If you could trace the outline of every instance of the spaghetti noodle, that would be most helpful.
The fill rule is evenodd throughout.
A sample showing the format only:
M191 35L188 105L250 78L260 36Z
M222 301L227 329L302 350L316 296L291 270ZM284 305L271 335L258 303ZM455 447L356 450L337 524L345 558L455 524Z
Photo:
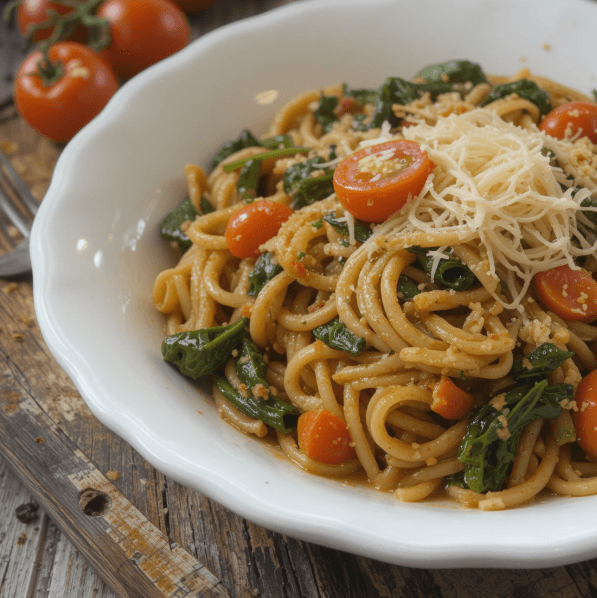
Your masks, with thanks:
M583 408L573 396L583 376L597 367L593 343L597 340L597 327L585 317L561 317L542 298L536 276L562 267L589 274L597 270L593 194L597 188L597 159L592 142L580 133L557 140L537 128L549 109L573 101L592 102L591 98L523 69L511 78L487 76L466 60L426 68L411 82L391 77L377 92L337 86L299 95L277 112L266 135L258 141L248 131L221 152L208 175L197 164L184 167L189 191L186 210L171 220L184 252L178 263L157 276L153 295L156 308L167 317L164 357L195 378L211 372L214 398L221 415L240 430L262 437L274 430L281 449L299 466L317 475L338 476L362 470L371 484L403 501L423 500L441 488L465 506L494 511L530 502L542 490L577 496L597 493L597 461L579 447L574 413ZM417 142L434 165L420 192L378 225L357 220L333 191L332 178L337 165L357 151L397 139ZM259 245L259 257L235 257L225 227L243 207L261 202L282 204L294 210L275 235ZM295 428L298 415L327 411L349 432L350 445L340 462L318 458L304 448ZM372 160L373 178L389 176Z

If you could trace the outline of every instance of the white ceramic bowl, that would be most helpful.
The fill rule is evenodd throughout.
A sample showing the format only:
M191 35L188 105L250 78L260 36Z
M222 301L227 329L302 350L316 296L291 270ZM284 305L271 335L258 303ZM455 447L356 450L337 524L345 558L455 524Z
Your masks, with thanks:
M157 234L158 222L184 193L183 165L192 160L207 167L218 148L246 127L261 134L275 111L298 92L343 81L355 87L377 87L389 75L408 78L425 65L462 57L481 63L486 72L509 74L523 66L589 93L597 83L597 3L583 0L312 0L296 3L214 31L125 84L98 118L81 131L63 152L33 228L32 249L36 313L49 349L74 381L93 413L166 475L205 494L258 524L296 537L392 563L421 567L536 567L560 565L597 556L597 497L544 500L512 511L486 513L438 504L405 504L376 491L306 474L285 460L275 457L271 448L236 431L218 417L211 399L161 360L160 346L164 329L162 317L153 308L151 294L156 273L171 264L171 254ZM276 90L269 105L257 102L266 90Z

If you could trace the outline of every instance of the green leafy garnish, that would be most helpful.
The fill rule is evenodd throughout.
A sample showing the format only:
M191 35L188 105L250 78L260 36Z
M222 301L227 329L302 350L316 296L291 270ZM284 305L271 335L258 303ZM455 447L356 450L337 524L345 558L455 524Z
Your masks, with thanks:
M338 103L338 98L335 96L327 96L322 93L320 99L318 107L314 112L314 115L317 121L322 127L324 133L329 133L332 129L333 123L337 121L338 119L334 111Z
M505 394L503 408L499 410L490 402L477 411L469 425L458 452L458 460L465 464L463 479L465 485L473 491L481 493L500 490L507 474L510 465L516 454L521 433L527 424L537 419L556 419L562 411L561 401L573 399L574 390L571 384L550 385L546 379L533 385L525 385L514 389Z
M354 235L356 240L363 243L373 234L373 231L363 222L355 220L354 231ZM347 223L338 221L333 213L328 213L323 218L324 221L328 223L341 235L349 236L349 231Z
M165 361L175 364L182 374L191 378L196 379L212 372L225 362L242 338L246 336L249 323L248 318L243 318L234 324L179 333L166 337L162 343L162 354Z
M323 175L316 177L311 176L313 171L321 168L320 165L325 163L324 159L319 156L294 164L288 167L284 173L283 186L285 192L293 197L292 208L296 210L320 200L324 199L333 193L333 168L326 168Z
M177 207L165 216L160 225L160 235L166 240L177 243L180 249L184 251L190 247L192 243L188 237L181 229L181 225L186 222L193 222L198 214L195 209L188 196Z
M271 260L271 255L269 252L265 252L258 257L255 263L255 265L249 277L249 288L247 292L248 296L256 297L267 283L282 271L282 267L279 263L274 264Z
M342 323L338 317L329 322L318 327L313 330L314 337L322 341L328 346L334 349L345 351L356 357L366 349L366 339L357 336Z
M260 143L252 133L248 129L244 129L241 133L238 139L226 143L219 151L216 155L212 163L212 170L220 163L234 153L243 149L250 147L256 147L260 145Z
M543 343L526 356L515 361L510 374L518 381L522 381L527 384L536 379L546 378L549 374L561 365L568 359L574 356L574 352L563 351L551 343Z
M404 275L400 275L398 281L398 287L397 291L401 296L402 300L407 301L412 300L413 297L422 292L415 283L411 279Z
M536 105L539 109L541 115L545 115L552 110L552 106L549 95L546 91L542 90L533 80L522 79L521 80L505 83L494 86L487 97L481 105L484 106L499 99L504 98L513 94L517 94L520 98L528 100Z
M239 168L243 168L248 161L253 160L263 161L267 159L276 159L280 157L310 152L310 148L304 147L283 147L249 157L230 162L222 166L224 172L229 173Z
M477 281L476 277L467 265L458 258L451 255L451 248L443 252L451 256L447 259L440 259L433 275L433 280L446 288L453 289L457 291L463 291L467 289ZM410 247L406 249L417 256L418 263L431 277L433 266L433 257L427 253L439 249L437 248Z
M270 394L268 398L257 398L249 391L246 397L230 384L227 379L219 375L213 374L213 378L218 388L225 398L238 408L242 412L249 416L260 420L278 430L284 433L289 432L296 427L296 423L300 414L295 406L284 402Z
M257 195L257 191L259 184L259 180L261 164L261 160L257 159L250 159L245 164L241 170L237 184L238 197L240 201L247 200L253 200Z
M487 82L486 77L480 65L466 60L452 60L444 63L427 66L417 73L416 77L421 77L430 82L444 82L453 83L457 82L462 83L470 82L474 85Z

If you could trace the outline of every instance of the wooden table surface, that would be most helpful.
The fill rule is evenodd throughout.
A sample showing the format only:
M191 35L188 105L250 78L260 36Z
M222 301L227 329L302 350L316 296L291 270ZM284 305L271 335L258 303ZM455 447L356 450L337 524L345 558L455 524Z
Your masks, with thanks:
M569 598L597 596L597 560L559 568L531 570L426 570L394 566L311 544L269 531L241 518L201 494L172 481L153 468L124 441L100 424L88 410L71 381L50 355L35 320L31 275L0 280L0 407L6 413L20 401L28 401L53 427L54 432L79 450L143 516L167 538L171 547L179 546L213 573L216 593L236 598L267 597L277 598L420 597L552 597ZM0 453L0 598L105 598L145 596L142 590L123 590L108 572L92 568L93 548L86 557L71 543L77 523L47 515L44 489ZM10 78L23 55L17 32L0 25L0 145L37 197L43 197L61 148L37 136L17 115L10 101ZM221 25L286 4L294 0L218 0L211 7L190 19L195 38ZM33 521L21 516L22 506L28 504ZM191 595L214 596L213 589Z

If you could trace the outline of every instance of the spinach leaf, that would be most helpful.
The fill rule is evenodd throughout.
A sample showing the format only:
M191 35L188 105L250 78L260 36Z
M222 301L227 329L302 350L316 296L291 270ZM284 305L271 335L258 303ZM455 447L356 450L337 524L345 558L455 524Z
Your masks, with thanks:
M470 82L474 85L487 82L486 77L480 65L466 60L452 60L444 63L427 66L417 73L416 77L421 77L430 82L447 82L451 83L458 82L463 83Z
M358 102L363 105L368 104L374 104L377 99L377 90L369 89L349 89L347 85L343 83L342 90L342 95L345 97L350 97L354 98Z
M246 294L256 298L264 286L280 272L282 271L282 267L279 263L274 264L271 260L271 255L269 252L265 252L258 257L255 263L255 265L249 277L249 288Z
M397 104L405 105L420 98L425 93L430 93L433 101L439 94L456 91L462 93L463 87L461 83L446 83L440 80L436 81L432 80L427 82L415 83L408 81L398 77L388 77L377 92L377 97L374 103L375 108L371 117L370 126L374 128L381 127L384 121L388 121L393 128L400 124L400 119L393 114L392 105Z
M400 275L398 281L398 285L397 292L400 294L403 301L407 301L412 300L412 298L420 293L421 291L415 283L411 279L404 275Z
M333 123L337 121L338 119L334 111L338 103L338 98L335 96L327 96L322 93L320 99L318 107L314 112L314 115L317 121L322 127L324 133L329 133L332 129Z
M525 357L517 359L514 363L511 372L516 381L522 381L525 383L529 383L537 379L545 378L568 359L574 356L574 352L563 351L551 343L543 343Z
M257 195L257 190L259 185L260 171L262 161L258 159L252 159L247 161L241 170L237 184L237 189L239 200L253 200Z
M183 223L188 221L193 222L198 214L195 209L188 196L177 207L165 216L160 225L160 235L166 240L177 243L180 249L184 251L190 247L192 243L186 234L180 228Z
M447 259L440 259L437 267L435 271L433 280L444 287L459 291L463 291L467 289L478 280L468 266L457 257L453 256ZM438 250L438 248L410 247L406 249L417 256L418 264L430 275L432 274L433 262L433 258L427 254L430 251ZM451 255L451 248L445 252Z
M552 106L548 93L538 87L536 83L530 80L524 79L520 80L501 84L494 86L489 94L482 104L484 106L499 99L504 98L512 94L516 94L521 98L529 100L538 107L541 115L545 115L552 110Z
M320 164L326 163L320 156L316 156L305 161L294 164L287 168L284 174L283 183L283 187L285 192L293 197L292 209L296 210L328 197L333 191L333 168L324 169L324 175L317 177L312 177L310 173L320 168Z
M373 234L373 231L363 222L355 220L354 233L356 240L363 243ZM348 226L346 222L340 222L335 218L335 214L329 213L324 216L323 220L330 224L339 234L349 236Z
M233 404L242 412L256 419L258 419L284 433L291 431L295 427L300 414L297 408L290 404L284 402L270 394L268 398L260 398L256 397L250 392L242 394L229 383L227 379L221 376L213 374L213 378L219 389L227 400Z
M392 105L396 103L404 105L419 99L420 95L416 85L403 79L396 77L388 77L378 90L376 100L374 104L375 108L371 118L370 127L375 128L381 127L384 121L388 121L393 128L401 122L399 118L395 116L392 110Z
M322 341L328 346L334 349L345 351L352 355L357 356L365 350L366 346L366 339L357 336L344 325L338 317L329 322L318 327L313 330L314 337Z
M212 163L212 169L214 169L218 164L231 155L236 152L249 147L257 147L261 145L259 141L255 137L248 129L244 129L241 133L238 139L226 143L219 151L216 155Z
M246 336L249 323L248 318L243 318L234 324L179 333L166 337L162 344L162 353L164 360L175 364L183 375L195 379L212 372L225 362L241 339Z
M270 388L267 378L267 366L256 344L250 338L245 338L241 343L238 356L235 361L235 368L240 381L245 385L249 396L257 400L253 407L257 415L253 415L267 424L282 431L288 431L288 429L296 426L299 412L295 407L278 399L269 391L266 399L257 392L253 392L260 384L262 393Z
M593 211L583 211L581 210L586 218L594 225L592 228L586 227L593 235L597 236L597 212ZM592 197L588 197L581 202L580 206L586 208L597 208L597 201Z
M505 407L498 411L491 402L480 408L473 417L459 449L458 459L466 465L463 478L467 487L479 493L500 490L512 461L515 457L520 436L525 426L536 419L556 419L562 411L561 401L573 398L574 390L571 384L562 384L550 386L547 380L543 380L533 386L529 385L518 387L505 394Z

